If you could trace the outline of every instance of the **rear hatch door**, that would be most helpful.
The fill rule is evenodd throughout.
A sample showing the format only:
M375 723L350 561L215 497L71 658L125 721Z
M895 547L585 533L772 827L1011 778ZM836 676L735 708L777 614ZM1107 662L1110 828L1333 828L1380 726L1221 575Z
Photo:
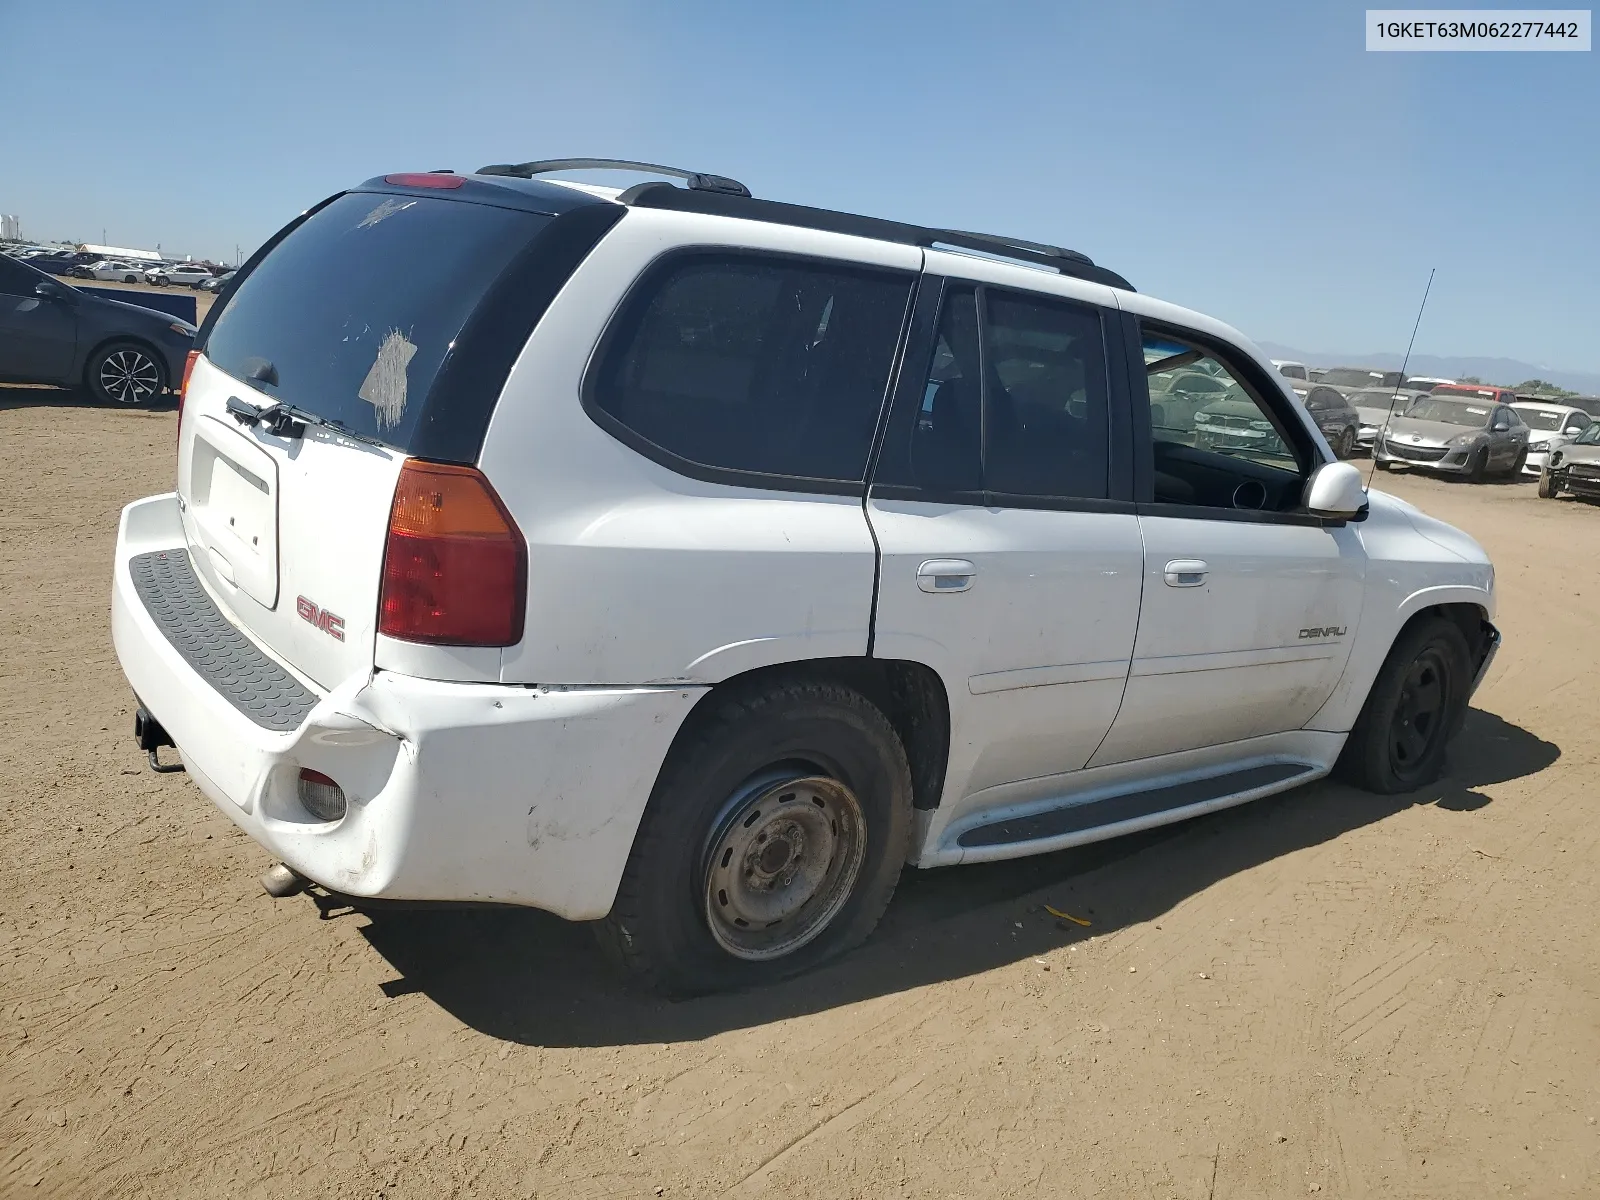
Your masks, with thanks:
M454 419L448 403L432 392L459 335L506 266L549 224L549 216L516 208L422 195L359 192L340 195L293 228L239 283L208 333L187 390L179 445L179 491L192 564L247 632L282 661L325 689L372 668L383 557L390 505L404 457L439 443L438 427ZM229 411L229 400L268 411L281 402L331 424L306 423L302 436L284 436Z

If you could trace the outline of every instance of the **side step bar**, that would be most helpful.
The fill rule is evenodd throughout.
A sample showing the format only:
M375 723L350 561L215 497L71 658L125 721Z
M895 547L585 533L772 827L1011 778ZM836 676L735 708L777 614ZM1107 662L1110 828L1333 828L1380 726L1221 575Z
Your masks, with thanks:
M1006 818L963 831L955 843L964 850L982 851L1020 844L1072 839L1072 844L1100 839L1085 835L1097 830L1109 837L1178 820L1287 789L1323 776L1326 770L1304 763L1277 762L1257 765L1214 776L1151 789L1064 804L1059 807L1029 815Z

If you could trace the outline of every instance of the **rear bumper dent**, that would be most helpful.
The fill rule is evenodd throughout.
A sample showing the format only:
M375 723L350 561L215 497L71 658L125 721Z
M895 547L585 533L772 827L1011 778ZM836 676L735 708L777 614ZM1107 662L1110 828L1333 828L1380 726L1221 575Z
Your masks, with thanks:
M331 890L362 897L503 902L539 907L573 919L597 918L608 912L660 763L685 716L704 689L688 687L539 688L426 680L384 672L361 674L321 693L299 727L283 732L261 727L222 697L166 639L138 596L128 563L142 553L184 546L175 495L140 500L122 512L113 580L113 635L121 666L142 704L173 738L196 785L238 826L293 869ZM300 805L295 784L303 766L336 779L347 795L348 811L339 822L320 822Z

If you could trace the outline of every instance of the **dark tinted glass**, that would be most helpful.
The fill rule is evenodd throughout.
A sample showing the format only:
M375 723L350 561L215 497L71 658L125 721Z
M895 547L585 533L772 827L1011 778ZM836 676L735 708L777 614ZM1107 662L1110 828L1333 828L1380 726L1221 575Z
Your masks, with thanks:
M981 416L981 376L975 290L969 287L951 287L945 294L935 344L935 351L914 423L908 431L898 424L895 433L909 441L907 457L886 452L882 477L888 482L914 485L933 493L981 492L983 488ZM890 479L890 459L895 461L894 477Z
M424 409L424 400L457 334L503 268L551 219L541 215L457 201L352 192L337 199L298 226L242 281L212 330L204 350L217 367L242 380L268 364L277 372L278 385L262 389L278 398L405 450Z
M625 307L593 385L592 405L633 434L679 458L714 468L801 478L861 482L911 290L909 276L771 256L698 254L677 259L650 279Z
M989 292L985 339L987 379L985 487L991 492L1049 498L1106 498L1109 463L1108 406L1104 343L1098 314L1073 305L1040 302Z
M33 271L4 255L0 255L0 294L24 296L33 294L36 285L41 277Z

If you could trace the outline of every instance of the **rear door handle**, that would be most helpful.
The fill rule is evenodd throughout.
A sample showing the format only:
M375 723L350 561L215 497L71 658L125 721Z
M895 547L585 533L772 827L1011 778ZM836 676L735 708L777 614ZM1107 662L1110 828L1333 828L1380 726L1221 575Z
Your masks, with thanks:
M971 561L956 559L925 560L917 569L917 582L920 589L929 593L963 592L971 588L977 569Z
M1209 566L1205 561L1196 559L1176 559L1168 562L1165 567L1164 574L1165 583L1172 587L1198 587L1205 584L1209 571Z

